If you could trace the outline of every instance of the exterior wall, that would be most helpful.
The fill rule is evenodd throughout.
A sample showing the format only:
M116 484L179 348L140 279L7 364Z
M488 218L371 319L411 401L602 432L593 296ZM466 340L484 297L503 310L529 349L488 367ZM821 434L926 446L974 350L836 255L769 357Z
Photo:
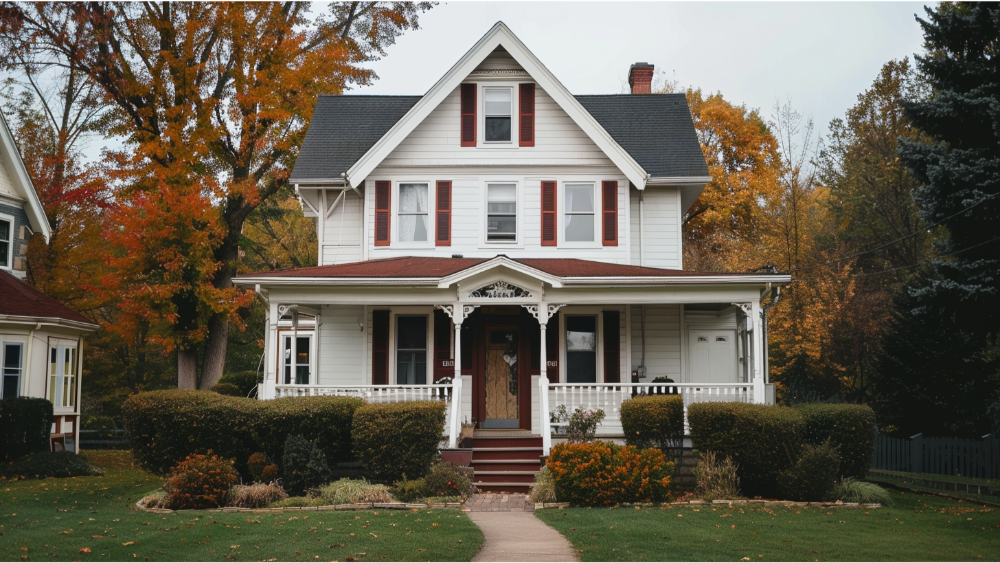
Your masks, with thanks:
M28 247L28 237L21 238L22 227L30 227L27 214L21 205L15 204L13 200L7 201L0 197L0 215L14 218L11 235L11 240L13 248L12 255L12 264L14 274L23 279L24 275L23 271L24 269L23 263ZM2 185L3 178L0 178L0 185ZM0 169L4 169L1 165ZM4 195L1 191L0 195Z
M364 201L358 194L351 190L347 190L339 204L331 213L329 218L316 219L323 222L321 246L319 256L320 265L338 264L363 260L363 211ZM328 191L327 196L328 205L332 205L339 193L338 191Z
M646 378L640 381L644 383L650 382L657 377L668 377L679 383L683 382L682 376L681 305L631 305L631 363L633 371L642 365L642 329L643 307L645 318L645 356Z
M680 204L680 190L676 188L647 187L641 195L643 201L644 259L641 255L640 240L640 216L639 207L640 191L631 188L629 194L631 250L630 259L632 264L659 268L682 269L681 234L681 218L683 211Z
M321 312L317 353L317 385L355 385L370 384L370 378L364 377L366 331L362 332L359 322L364 321L365 307L353 306L323 306Z

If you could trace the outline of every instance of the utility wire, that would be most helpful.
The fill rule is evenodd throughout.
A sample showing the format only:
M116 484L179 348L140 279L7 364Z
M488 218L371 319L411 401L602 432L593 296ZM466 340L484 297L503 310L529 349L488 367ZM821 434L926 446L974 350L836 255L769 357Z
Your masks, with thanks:
M896 267L874 272L864 272L856 274L850 277L861 277L877 275L888 273L911 268L923 265L928 264L938 259L959 254L972 249L1000 240L1000 235L989 240L978 243L960 250L937 256L933 258L908 265Z

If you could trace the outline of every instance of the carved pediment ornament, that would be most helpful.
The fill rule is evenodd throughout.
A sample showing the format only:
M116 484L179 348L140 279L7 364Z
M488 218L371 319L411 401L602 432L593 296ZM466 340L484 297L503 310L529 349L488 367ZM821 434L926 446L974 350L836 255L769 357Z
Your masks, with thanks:
M498 281L491 284L484 286L469 293L470 298L502 299L521 298L531 298L532 294L528 291L522 288L510 284L504 281Z

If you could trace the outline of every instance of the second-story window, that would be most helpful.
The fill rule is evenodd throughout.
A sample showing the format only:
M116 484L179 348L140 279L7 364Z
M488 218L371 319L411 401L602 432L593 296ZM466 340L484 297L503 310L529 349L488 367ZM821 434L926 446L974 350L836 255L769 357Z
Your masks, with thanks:
M485 142L512 142L512 89L507 87L500 87L492 88L488 87L483 89L484 95Z
M428 185L424 183L403 183L399 184L398 238L399 242L427 242L429 238L428 209Z
M517 238L517 185L512 183L492 183L487 185L487 229L486 238L488 242L516 242Z
M565 187L564 210L564 241L569 242L593 242L595 238L595 217L594 184L590 183L567 183Z
M13 221L4 217L0 217L0 268L10 268L12 263L12 246Z

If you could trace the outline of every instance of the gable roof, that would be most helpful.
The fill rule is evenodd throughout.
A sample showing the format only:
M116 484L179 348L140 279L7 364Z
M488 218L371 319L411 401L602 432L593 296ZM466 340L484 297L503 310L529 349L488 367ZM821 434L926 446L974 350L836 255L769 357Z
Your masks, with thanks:
M48 243L51 234L50 227L41 202L31 180L5 118L0 111L0 159L5 167L15 189L27 203L25 210L31 227L34 232L41 233Z
M17 278L6 271L0 270L0 321L7 317L29 318L33 320L50 319L57 321L70 321L80 328L95 330L99 327L87 318Z

